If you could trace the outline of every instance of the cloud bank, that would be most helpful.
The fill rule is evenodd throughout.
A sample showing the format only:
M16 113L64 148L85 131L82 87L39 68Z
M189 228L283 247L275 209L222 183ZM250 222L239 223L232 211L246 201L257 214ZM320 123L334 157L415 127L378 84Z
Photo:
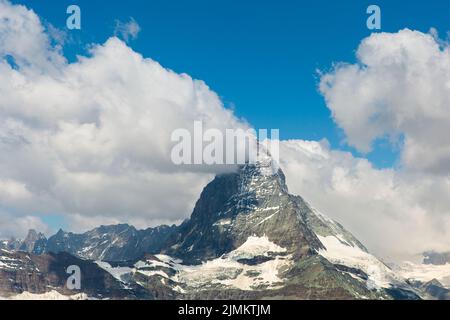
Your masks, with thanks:
M70 64L64 57L60 46L52 44L49 33L36 14L27 8L0 0L0 237L23 234L31 227L48 232L45 216L55 214L63 216L74 232L104 224L129 222L139 227L178 222L188 217L203 187L219 169L215 167L175 167L170 160L172 130L179 128L192 129L194 121L203 121L204 128L249 128L248 124L236 118L205 83L167 69L134 51L116 36L101 44L93 45L89 54ZM280 157L290 190L302 196L320 210L341 222L373 250L384 256L394 257L430 249L450 250L450 141L446 129L450 124L450 79L449 46L432 35L408 30L375 34L363 40L357 52L358 61L354 64L339 63L329 72L322 75L320 88L335 121L344 131L349 144L364 152L370 152L374 140L386 138L400 145L402 161L401 168L377 169L367 160L342 151L332 150L326 141L283 140L280 145Z
M448 176L438 177L434 175L418 175L391 169L377 169L366 159L354 157L351 153L331 149L326 140L318 142L314 141L293 140L284 142L280 145L281 165L284 171L290 191L303 197L319 210L340 222L360 239L372 251L383 257L391 259L407 258L431 248L444 251L450 249L450 180Z
M436 250L450 250L450 135L450 44L439 39L434 29L428 34L405 29L395 33L375 33L363 40L357 51L357 60L355 64L337 63L330 72L322 74L319 88L336 124L344 131L347 143L363 152L371 152L373 143L378 139L387 139L401 150L400 168L394 169L377 170L366 159L354 158L351 154L330 150L326 143L298 141L287 142L284 156L288 169L293 175L298 172L296 180L291 182L293 189L308 197L323 210L344 223L371 247L384 254L400 255L404 253L415 253L432 248Z
M402 144L402 163L410 170L440 174L450 174L450 141L448 131L450 123L450 45L437 39L435 33L429 34L404 29L396 33L377 33L363 40L357 51L358 62L354 64L337 64L332 72L321 77L320 90L324 96L336 123L344 130L349 144L364 152L370 151L372 142L377 139L387 137L393 142L398 141Z
M203 82L164 68L153 60L144 58L116 37L112 37L103 44L92 46L89 56L79 58L78 62L68 63L62 54L60 47L52 45L44 26L34 12L24 7L0 0L0 208L9 213L8 224L0 224L0 236L7 236L21 218L34 216L30 223L17 230L21 234L28 227L41 227L38 216L51 213L63 214L73 227L91 227L100 223L129 222L143 227L161 222L178 222L188 216L202 188L215 172L216 168L201 168L194 172L187 171L193 169L175 167L170 160L172 130L179 128L192 128L194 121L203 121L204 128L248 128L225 108L217 95Z

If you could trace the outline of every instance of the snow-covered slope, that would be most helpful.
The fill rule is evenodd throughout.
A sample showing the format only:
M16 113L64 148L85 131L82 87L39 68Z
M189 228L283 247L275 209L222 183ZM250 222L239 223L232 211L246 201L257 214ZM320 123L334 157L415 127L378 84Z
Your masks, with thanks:
M236 249L218 258L207 261L199 265L185 265L179 260L166 255L160 254L148 259L136 262L132 268L117 267L113 268L109 264L97 263L103 268L114 276L122 281L133 273L138 273L148 277L158 276L162 281L169 280L175 283L173 287L180 292L216 288L224 288L245 290L264 289L274 289L283 283L283 271L287 270L292 261L292 256L286 254L286 250L270 241L265 237L258 237L250 236L246 242Z
M81 293L73 295L64 295L54 290L48 292L40 294L36 294L28 292L24 292L20 294L7 298L0 298L0 299L11 300L87 300L90 298L86 295L88 294Z
M324 246L324 249L320 249L318 253L334 264L341 266L348 267L347 271L351 272L352 268L363 272L357 272L358 276L356 278L366 282L367 287L370 289L390 288L397 285L406 286L405 279L396 273L378 258L368 252L368 251L355 237L338 223L319 211L307 204L310 210L309 222L312 228Z
M367 286L371 289L389 288L393 285L404 281L401 277L397 276L391 269L378 259L376 257L356 246L348 243L343 239L342 235L341 235L323 237L319 235L319 238L324 245L326 249L320 250L318 253L334 264L344 265L350 268L355 268L364 272L367 276Z

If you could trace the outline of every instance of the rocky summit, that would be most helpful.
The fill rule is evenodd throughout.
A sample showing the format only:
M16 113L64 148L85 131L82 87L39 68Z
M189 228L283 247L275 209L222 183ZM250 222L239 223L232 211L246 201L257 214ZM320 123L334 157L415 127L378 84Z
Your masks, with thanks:
M163 226L140 231L129 225L103 226L82 234L75 234L61 231L48 239L32 233L18 250L23 252L3 250L0 259L0 295L10 297L25 293L45 295L52 290L65 297L83 294L85 298L150 299L400 299L421 299L425 290L436 292L436 283L431 283L423 288L407 281L374 256L344 227L313 208L302 198L289 193L283 172L268 157L255 163L242 166L235 172L219 175L204 188L189 219L178 226ZM68 277L65 271L69 263L81 266L81 290L68 291L63 280ZM34 274L32 283L26 280L25 274ZM10 262L16 260L22 271L17 270ZM446 295L439 290L440 297Z

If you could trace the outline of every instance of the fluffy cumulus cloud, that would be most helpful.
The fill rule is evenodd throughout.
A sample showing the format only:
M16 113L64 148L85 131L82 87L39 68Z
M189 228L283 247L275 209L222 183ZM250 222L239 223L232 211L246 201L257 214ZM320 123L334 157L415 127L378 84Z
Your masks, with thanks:
M322 210L342 222L377 252L398 257L402 254L412 254L432 248L438 250L450 250L450 140L448 132L450 125L450 48L448 43L439 39L434 29L428 34L406 29L395 33L375 33L362 41L357 51L357 64L337 63L330 72L322 74L319 88L337 125L343 129L348 144L363 152L370 152L376 139L388 139L401 150L401 166L395 169L376 169L367 160L354 157L350 154L331 150L326 142L290 141L285 143L281 152L291 188L294 192L302 194Z
M35 216L30 215L16 216L6 211L0 211L0 223L2 235L9 235L10 237L14 237L17 235L22 236L26 234L29 229L33 229L38 230L41 232L47 233L51 232L51 231L47 224L43 223L41 219Z
M410 258L414 255L429 249L442 250L450 250L450 180L447 176L440 177L414 174L390 169L377 169L366 159L354 157L351 153L332 150L326 140L318 142L312 141L293 140L284 142L280 145L281 165L285 172L288 186L291 192L301 195L319 210L340 222L366 244L369 249L382 256L392 259Z
M145 59L116 37L111 38L101 45L93 45L89 55L69 64L58 46L53 46L46 30L34 12L24 7L0 0L0 195L1 217L5 217L0 225L0 236L6 236L21 221L30 221L29 226L38 226L39 216L49 213L63 214L72 226L92 227L103 222L130 222L142 227L162 222L177 222L189 215L195 199L214 172L207 169L180 168L171 162L171 133L178 128L192 129L195 121L203 121L205 128L248 128L225 108L217 95L203 82L164 68L151 59Z
M402 146L402 163L410 170L440 174L450 174L450 142L448 131L450 124L450 45L437 38L436 31L427 34L406 29L395 33L377 33L363 40L357 51L358 62L354 64L337 64L332 72L321 76L320 90L324 96L335 121L345 132L349 144L364 152L370 151L372 142L377 139L387 137L393 142L400 142Z

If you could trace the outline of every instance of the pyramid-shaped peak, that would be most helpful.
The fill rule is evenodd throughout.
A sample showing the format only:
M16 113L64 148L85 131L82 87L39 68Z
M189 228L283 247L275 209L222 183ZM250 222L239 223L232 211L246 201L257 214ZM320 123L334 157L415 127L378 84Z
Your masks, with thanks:
M219 175L204 188L191 216L191 218L180 226L180 232L173 240L167 253L190 263L199 263L206 260L217 257L233 250L244 243L251 236L262 237L266 236L272 242L284 248L293 254L304 255L322 247L319 240L307 226L295 200L288 192L283 171L279 167L274 170L273 161L270 157L261 157L259 161L241 166L236 172Z
M258 142L256 151L255 156L251 157L248 164L257 168L258 168L260 173L264 175L276 175L279 169L278 148L272 148L266 143L262 143ZM272 155L271 151L275 153Z

